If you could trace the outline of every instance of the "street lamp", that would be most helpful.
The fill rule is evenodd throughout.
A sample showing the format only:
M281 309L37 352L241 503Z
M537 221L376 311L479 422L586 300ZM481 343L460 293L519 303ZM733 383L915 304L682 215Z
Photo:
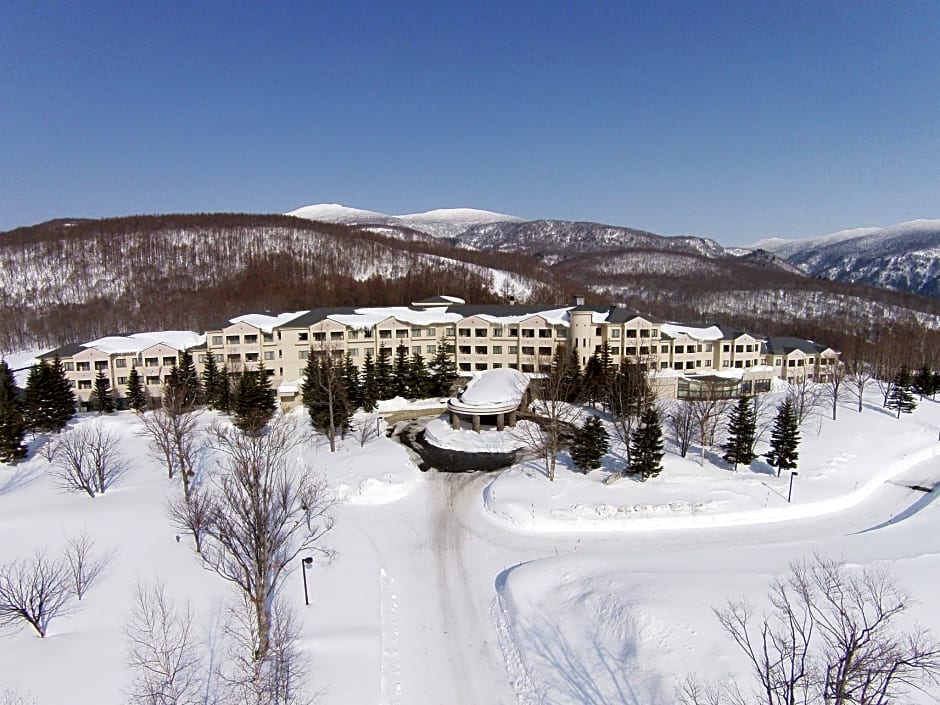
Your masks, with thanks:
M787 500L789 504L791 501L793 484L793 480L799 473L795 471L791 471L790 478L788 496Z
M313 558L308 556L302 559L302 569L305 603L309 607L309 601L307 581L306 573L308 569L312 567L313 562Z

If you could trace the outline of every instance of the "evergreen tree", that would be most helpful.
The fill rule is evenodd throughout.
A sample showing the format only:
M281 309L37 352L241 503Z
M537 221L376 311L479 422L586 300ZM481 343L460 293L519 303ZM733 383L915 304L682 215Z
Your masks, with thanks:
M725 452L723 456L724 460L733 465L736 471L738 464L748 465L758 457L753 451L756 432L756 418L753 405L747 397L741 396L736 405L730 411L727 431L728 435L727 441L722 447Z
M429 397L431 393L431 378L423 356L417 352L412 354L409 365L407 384L411 399L424 399Z
M375 376L376 400L382 400L390 399L395 396L392 376L391 352L388 347L380 346L376 361L374 378Z
M96 375L93 390L90 399L91 407L99 414L109 414L114 412L114 403L110 381L103 371L99 370Z
M57 355L51 364L43 360L31 370L28 378L25 398L27 423L34 432L60 432L75 414L75 396L60 359Z
M893 380L892 387L887 404L888 408L897 411L898 419L902 413L908 414L913 412L917 405L912 390L912 380L910 370L906 366L902 366L897 372Z
M226 414L231 413L233 392L231 375L227 367L222 367L218 372L215 388L213 394L215 409Z
M402 344L397 346L392 374L392 396L399 396L405 398L412 398L408 387L409 373L409 357L407 347Z
M791 401L787 399L780 405L772 427L770 443L770 450L765 455L770 466L776 467L778 477L783 470L794 470L797 466L800 437L798 420Z
M202 376L202 385L204 402L210 409L217 409L219 389L219 368L212 353L207 353Z
M911 390L913 393L918 395L921 401L926 396L930 396L932 392L933 375L928 365L924 364L920 370L914 374L912 381Z
M571 403L576 403L580 401L583 379L577 350L573 348L569 350L565 345L559 344L556 348L552 359L551 370L552 379L557 381L551 386L564 391L564 401Z
M0 462L11 463L27 456L27 448L23 443L27 428L23 402L16 387L13 374L5 360L0 360Z
M274 414L276 409L276 393L270 386L270 380L264 370L244 370L241 375L236 386L232 401L233 423L240 430L246 433L258 435Z
M590 470L601 466L601 460L609 448L609 435L598 417L591 415L585 422L583 426L575 432L571 449L571 457L577 467L585 474Z
M347 397L343 378L344 367L335 364L331 355L324 355L318 362L315 355L310 354L305 369L302 390L303 403L307 408L313 427L325 432L329 438L331 452L335 451L336 430L344 430L348 428L352 413Z
M139 414L147 408L149 401L147 392L142 382L136 367L132 367L129 374L126 394L129 407Z
M450 397L453 391L453 387L457 377L456 363L453 356L453 347L447 343L446 339L442 338L439 342L435 355L430 365L431 381L429 390L432 395L438 397Z
M599 351L595 351L589 359L584 371L583 398L593 406L595 406L605 387L603 370Z
M640 423L633 433L630 446L629 472L640 476L643 481L659 475L662 470L661 462L664 455L661 424L658 414L654 407L649 406L640 417Z
M358 408L362 405L362 393L359 372L353 361L352 356L347 352L344 358L342 380L346 396L350 409L354 410Z
M61 431L76 414L76 402L71 383L68 378L60 358L57 354L49 368L49 385L51 393L49 419L51 423L51 429L57 432Z
M185 350L180 353L178 363L172 367L167 384L172 395L179 400L179 406L183 408L190 408L202 402L202 387L191 354ZM176 397L176 393L181 396Z
M365 412L372 412L376 407L376 403L378 399L378 392L375 363L371 351L366 351L363 367L360 389L361 394L360 399L360 404Z
M931 386L930 391L930 395L933 399L939 391L940 393L940 371L934 371L932 374Z
M23 400L24 416L28 429L35 433L48 430L48 424L46 420L47 414L45 407L49 394L49 384L50 376L48 363L42 358L39 363L31 367L28 374Z

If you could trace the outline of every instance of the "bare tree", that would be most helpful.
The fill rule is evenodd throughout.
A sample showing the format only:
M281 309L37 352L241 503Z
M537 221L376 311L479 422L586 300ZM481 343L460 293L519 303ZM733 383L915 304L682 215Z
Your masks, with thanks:
M692 679L681 686L680 701L691 705L711 705L757 703L768 705L885 705L903 698L911 690L937 683L940 676L940 644L925 630L897 631L894 622L908 607L907 599L884 569L869 568L858 574L835 561L817 556L813 564L793 563L788 577L773 581L769 595L771 611L760 616L744 601L732 601L716 613L722 626L746 657L755 683L744 691L737 682L718 686L703 686Z
M71 588L79 601L83 598L88 589L100 579L110 562L112 554L100 554L95 551L95 541L85 531L77 536L67 538L64 553L65 560L68 567Z
M871 385L875 378L875 367L866 361L857 360L848 366L846 380L849 388L857 400L857 409L860 414L863 410L863 404L865 389Z
M202 554L202 540L207 527L209 525L213 503L209 495L211 490L194 484L190 489L188 498L184 495L177 495L167 501L166 508L167 515L174 527L181 531L188 533L193 537L196 552Z
M798 377L790 383L786 393L786 398L790 401L797 419L797 423L801 426L812 417L819 412L821 406L823 405L826 391L824 385L813 382L805 373L802 377Z
M184 496L188 498L195 473L195 462L198 449L198 419L203 410L195 408L194 396L184 385L178 386L165 385L163 391L163 403L160 408L154 409L140 416L146 434L149 438L151 451L155 459L165 464L170 480L179 474L182 480Z
M704 466L705 455L707 447L714 445L717 431L724 417L735 401L725 393L726 382L702 380L695 396L687 401L695 425L697 438L701 445L700 465Z
M837 420L837 410L839 402L843 400L847 392L846 385L847 380L845 366L839 362L838 364L831 366L827 381L822 383L823 393L824 397L831 403L832 421Z
M0 696L0 705L39 705L33 693L20 691L18 688L7 688Z
M305 696L307 681L307 667L298 645L299 627L293 614L282 599L276 597L271 607L269 647L264 657L257 657L255 650L261 636L256 611L247 599L240 606L229 609L229 617L224 627L224 635L228 645L229 669L221 676L226 686L227 701L244 705L306 705L313 700Z
M626 363L618 370L608 377L605 400L611 411L611 418L615 434L624 446L626 467L630 467L630 448L633 431L639 424L641 416L656 399L646 375L646 364L637 363Z
M163 583L148 586L138 583L135 590L134 604L124 630L128 647L127 662L132 674L132 681L127 692L128 702L134 705L195 705L210 702L208 695L207 672L201 657L201 645L193 633L193 609L188 603L178 608L167 595Z
M291 452L304 436L297 423L288 417L277 416L260 434L248 435L226 426L215 426L211 432L212 443L225 457L213 492L208 494L209 519L205 528L202 549L204 564L238 587L254 607L257 626L256 660L265 659L270 648L271 606L288 564L303 551L322 550L315 544L333 527L330 511L335 501L324 479L289 461Z
M370 441L380 435L380 416L377 414L365 414L367 415L354 417L351 423L352 430L355 438L359 441L360 447L364 447Z
M71 584L68 565L65 561L48 559L44 551L36 551L31 558L16 560L0 567L0 627L7 628L13 627L22 622L29 624L42 639L46 636L49 624L54 618L66 612L75 596Z
M695 426L695 419L690 404L683 400L677 400L671 403L666 414L681 457L685 458L694 436Z
M117 481L126 471L126 461L119 449L119 440L115 435L103 429L99 423L79 426L60 435L56 442L56 448L54 464L56 477L63 488L73 491L86 492L91 498L103 493Z

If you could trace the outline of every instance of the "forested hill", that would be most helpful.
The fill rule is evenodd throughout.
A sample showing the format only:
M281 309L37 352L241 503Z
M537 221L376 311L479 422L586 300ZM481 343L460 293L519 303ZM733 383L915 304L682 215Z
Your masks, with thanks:
M95 220L62 219L0 233L0 350L53 345L115 333L159 329L202 329L245 311L278 311L335 305L400 305L427 296L454 291L474 302L493 303L509 298L555 300L567 287L547 268L529 257L507 257L457 248L442 242L384 236L361 228L278 215L226 214L198 214L127 217Z

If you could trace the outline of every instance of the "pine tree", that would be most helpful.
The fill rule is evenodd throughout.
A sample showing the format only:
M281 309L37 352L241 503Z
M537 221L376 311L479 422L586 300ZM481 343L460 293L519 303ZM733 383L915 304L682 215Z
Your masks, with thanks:
M598 417L591 415L585 422L583 426L575 432L571 449L571 457L577 467L585 474L590 470L601 466L601 460L609 448L609 435Z
M93 390L90 398L91 406L99 415L104 414L109 414L114 412L114 403L110 381L103 371L99 370L96 375Z
M584 371L583 398L593 406L595 406L605 387L603 370L599 351L595 351L589 359Z
M437 397L450 397L453 391L453 387L457 377L456 363L453 356L453 347L447 343L446 339L442 338L439 342L435 355L430 365L431 380L430 393Z
M202 402L203 395L199 377L196 371L192 357L189 352L184 350L180 354L178 364L174 364L169 374L167 385L170 390L170 394L177 398L180 406L186 408L190 408Z
M217 409L219 389L219 369L213 354L210 353L206 355L202 378L202 385L204 401L207 406L212 409Z
M23 400L24 416L28 429L35 433L49 430L47 426L45 405L49 394L48 387L50 375L48 363L43 359L38 364L31 367L28 374Z
M378 398L378 392L375 363L371 351L366 351L364 362L360 388L361 392L360 403L364 411L368 413L375 409Z
M397 346L392 374L391 388L393 397L411 398L410 391L408 387L409 373L409 357L407 348L404 344Z
M359 372L353 361L351 354L347 352L344 358L342 380L347 401L351 410L359 408L362 404L362 393Z
M923 400L925 396L931 396L933 376L931 371L928 365L924 364L920 370L914 374L911 387L911 391L919 396L920 400Z
M408 370L407 384L411 399L424 399L430 396L431 378L423 357L418 351L412 354Z
M892 387L888 401L887 407L897 411L897 416L899 419L902 413L907 414L913 412L917 405L911 388L912 382L910 370L906 366L902 366L897 372L893 380Z
M226 414L230 413L232 406L233 389L231 376L227 367L222 367L218 372L216 384L213 394L215 409Z
M0 462L11 463L27 456L27 448L23 443L27 428L23 402L16 387L13 374L5 360L0 360Z
M318 363L315 356L311 353L305 367L302 395L303 402L307 409L313 426L325 432L329 439L331 452L335 452L335 439L337 430L347 430L352 414L349 404L343 379L343 367L335 364L331 355L324 355Z
M778 477L783 470L793 470L797 467L798 457L798 448L800 440L799 427L797 417L790 400L785 400L778 408L771 432L770 449L765 455L770 466L776 467Z
M232 400L233 424L244 433L258 435L274 414L276 409L276 393L270 386L269 378L263 370L244 370L239 379Z
M389 348L383 346L379 348L375 366L375 376L376 400L382 400L390 399L394 396L392 375L391 352Z
M129 407L139 414L147 408L149 400L147 392L143 385L139 374L136 367L132 367L129 374L126 394Z
M722 447L725 452L723 456L724 460L733 465L736 471L738 464L748 465L758 457L753 451L756 429L756 418L753 405L747 397L742 396L730 411L727 431L728 435L727 441Z
M560 400L576 404L580 399L583 380L577 350L573 348L569 350L565 345L559 344L555 350L551 365L551 376L556 382L552 384L553 387L564 392L564 398Z
M940 371L935 371L932 373L930 393L931 398L934 398L939 391L940 393Z
M27 423L34 432L60 432L75 414L75 396L60 359L57 355L51 364L43 360L31 370L27 382L25 398Z
M662 470L661 460L664 456L661 423L657 412L654 407L649 406L640 418L640 423L632 435L630 453L629 472L640 476L643 481L658 476Z

